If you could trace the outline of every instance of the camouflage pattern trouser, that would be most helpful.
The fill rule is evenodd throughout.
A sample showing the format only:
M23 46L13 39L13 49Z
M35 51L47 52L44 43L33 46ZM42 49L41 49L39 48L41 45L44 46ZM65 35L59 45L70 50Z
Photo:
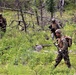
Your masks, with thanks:
M68 51L66 51L62 53L58 52L58 57L57 55L55 67L59 64L62 59L63 58L69 69L71 67L70 60L69 61Z
M5 27L1 27L0 25L0 39L3 37L6 31L6 25Z
M52 40L54 40L54 38L57 38L55 33L51 33Z

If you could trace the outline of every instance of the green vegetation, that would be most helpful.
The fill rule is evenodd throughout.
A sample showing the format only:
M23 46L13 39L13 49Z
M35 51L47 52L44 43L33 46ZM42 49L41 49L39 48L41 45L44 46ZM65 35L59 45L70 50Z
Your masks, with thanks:
M51 18L53 18L53 15L55 11L55 5L54 0L47 0L46 3L47 9L50 13L51 11Z
M74 52L70 53L70 60L72 65L72 69L68 69L63 60L62 61L55 70L54 68L53 70L54 62L55 64L55 59L57 54L54 53L58 50L56 48L52 43L53 41L52 40L50 37L50 31L48 30L46 30L48 26L45 26L45 29L40 31L36 30L41 28L42 27L36 26L35 27L34 31L31 27L26 30L28 30L27 33L26 33L22 31L22 32L14 27L13 29L9 26L7 27L7 31L6 33L2 39L0 39L0 74L3 75L74 75L76 72L76 62L75 58L76 56L75 52L76 47L76 43L73 43L72 47L68 49L73 51ZM73 36L73 31L76 29L74 23L72 26L70 23L66 23L66 24L63 30L64 31L63 33L67 32L66 33L66 35ZM34 48L34 46L37 44L50 44L53 46L42 48L44 49L39 52L36 52ZM7 19L9 25L10 22L10 18L11 19L9 12L11 11L5 11L4 15ZM47 40L46 40L46 37L48 37L51 39ZM28 14L27 17L29 17ZM12 20L14 18L13 16ZM73 37L74 39L76 38L74 37ZM16 23L15 24L16 26Z
M27 25L27 32L21 31L21 27L19 25L19 30L17 24L16 20L11 26L10 24L13 19L18 20L17 12L13 11L5 10L3 11L3 15L7 20L8 25L7 26L7 30L5 34L1 40L0 38L0 75L76 75L76 42L76 23L73 23L71 19L74 17L74 13L76 13L75 7L76 5L72 4L75 2L72 0L67 0L65 1L67 5L65 7L65 12L64 12L62 17L61 18L59 12L56 12L55 15L58 19L62 21L64 25L64 29L63 27L62 32L64 33L62 34L71 36L73 40L73 44L72 45L69 49L69 53L70 59L72 66L72 68L70 69L68 69L64 62L64 60L63 59L59 65L58 65L56 69L54 69L55 57L56 59L57 53L57 49L54 45L53 42L54 42L51 38L51 34L49 29L48 28L49 24L44 25L42 31L41 23L39 27L36 22L36 18L40 17L39 19L41 19L41 15L42 13L38 12L41 10L39 10L42 6L43 4L43 8L41 9L44 9L46 0L40 0L41 1L43 1L40 3L39 0L26 0L28 1L27 2L28 3L23 3L26 1L22 0L19 1L23 1L22 3L27 4L28 5L24 7L27 7L27 10L32 10L29 8L35 9L31 12L34 12L36 9L37 11L34 16L33 14L32 19L30 14L24 14L25 21ZM38 53L35 49L35 47L37 44L40 45L47 44L51 44L51 46L49 47L45 47L39 52ZM50 4L47 5L49 11L53 13L55 11L51 8L54 8L54 3L52 3L54 0L49 0L46 2ZM12 1L14 0L5 0L5 3L10 3L11 5L10 7L16 7L12 5L15 3ZM45 10L43 10L42 21L45 22L43 16L46 15ZM36 1L37 3L36 7L34 3ZM0 0L0 2L4 3L3 2L3 0ZM24 25L21 22L22 26ZM48 12L48 16L50 15ZM47 17L46 20L48 19ZM41 22L40 20L38 21ZM34 25L33 23L34 20ZM49 1L53 1L51 2ZM48 41L47 39L48 37ZM23 9L24 11L24 8ZM20 18L21 20L21 17Z

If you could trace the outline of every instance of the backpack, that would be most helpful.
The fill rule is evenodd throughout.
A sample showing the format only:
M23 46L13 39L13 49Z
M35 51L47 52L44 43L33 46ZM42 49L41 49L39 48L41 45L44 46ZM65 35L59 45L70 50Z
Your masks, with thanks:
M72 45L72 38L68 36L65 36L65 38L68 44L68 47L71 47Z

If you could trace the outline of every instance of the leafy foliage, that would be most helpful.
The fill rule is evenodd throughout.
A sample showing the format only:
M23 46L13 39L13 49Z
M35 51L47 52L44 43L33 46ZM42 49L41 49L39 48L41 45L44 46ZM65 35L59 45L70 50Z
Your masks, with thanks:
M55 5L54 0L48 0L46 1L47 9L48 11L53 12L55 11Z

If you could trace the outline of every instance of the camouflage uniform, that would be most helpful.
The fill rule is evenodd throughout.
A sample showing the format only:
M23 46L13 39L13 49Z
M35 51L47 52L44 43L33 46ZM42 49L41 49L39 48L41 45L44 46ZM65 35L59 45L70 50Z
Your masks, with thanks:
M51 31L52 36L51 34L52 38L53 40L55 36L56 39L56 37L55 31L58 29L60 29L59 25L57 24L55 19L52 19L52 24L48 27L52 30Z
M2 14L0 12L0 27L1 35L4 35L2 34L6 32L6 28L7 22L6 24L6 19L2 17Z
M59 64L62 59L63 58L69 69L71 66L68 53L68 44L66 40L62 35L61 38L57 38L57 40L58 46L57 44L58 48L58 55L56 59L56 62L55 67Z

